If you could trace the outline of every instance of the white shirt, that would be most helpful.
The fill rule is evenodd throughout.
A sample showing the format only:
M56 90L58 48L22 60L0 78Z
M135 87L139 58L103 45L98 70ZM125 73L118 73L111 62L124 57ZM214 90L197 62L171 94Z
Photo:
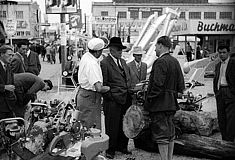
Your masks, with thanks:
M111 52L110 55L114 61L117 66L118 66L117 58L116 58L113 56L112 56ZM120 61L119 59L120 65L122 68L122 65Z
M30 48L26 53L27 58L28 57L30 53Z
M1 59L0 62L2 64L4 71L5 69L6 71L5 64Z
M226 74L226 70L227 68L228 62L230 58L228 57L225 61L221 62L220 75L221 76L220 80L219 84L220 82L220 85L227 86L228 84L227 83L226 76L225 72Z
M159 57L159 58L168 53L170 52L164 52L166 53L162 53Z
M136 65L137 69L140 69L141 65L141 62L138 63L138 62L134 60L134 61Z
M91 53L87 52L82 56L80 63L79 62L78 80L78 81L82 89L83 88L89 90L96 91L95 88L94 84L98 82L104 83L103 82L103 78L101 69L100 64L98 59L94 57Z

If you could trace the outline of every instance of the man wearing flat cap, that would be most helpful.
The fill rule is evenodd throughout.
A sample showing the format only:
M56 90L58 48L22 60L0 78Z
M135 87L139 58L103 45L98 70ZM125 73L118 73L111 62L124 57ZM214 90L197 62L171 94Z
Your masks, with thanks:
M101 67L103 75L104 80L103 81L104 85L110 86L110 91L104 94L104 99L103 103L105 119L105 125L106 133L109 137L109 148L106 152L106 157L113 160L115 153L115 151L119 151L125 154L132 154L127 150L128 142L128 138L124 134L122 127L122 119L124 114L131 104L132 102L130 93L128 92L131 87L130 72L129 68L126 63L124 59L121 58L122 54L122 50L126 48L122 43L120 37L112 37L108 46L110 52L108 56L104 58L101 62Z
M109 91L110 87L106 86L103 86L103 78L100 66L99 57L101 56L104 46L105 45L103 40L99 38L92 38L88 43L88 48L89 52L86 52L82 57L79 66L78 77L78 81L80 85L80 87L76 96L76 105L78 110L81 111L80 117L79 117L82 124L88 128L90 128L96 125L96 128L101 129L101 93L105 93L105 92Z
M8 118L12 118L13 117L13 113L12 109L14 105L16 100L16 95L15 97L14 90L15 90L13 74L10 67L9 63L10 63L13 56L13 48L7 45L4 45L0 47L0 104L0 119Z
M130 69L131 79L131 85L133 89L136 85L136 84L141 82L142 81L146 80L147 72L147 64L143 62L141 62L142 56L145 52L142 48L143 47L138 46L134 46L136 47L133 47L132 53L133 53L134 60L127 64L128 65Z

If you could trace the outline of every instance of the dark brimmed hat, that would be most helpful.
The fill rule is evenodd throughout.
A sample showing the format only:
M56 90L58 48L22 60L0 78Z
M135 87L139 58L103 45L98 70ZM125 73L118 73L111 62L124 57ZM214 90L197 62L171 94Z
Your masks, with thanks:
M121 41L121 38L119 37L112 37L110 40L110 42L108 46L108 47L113 46L114 46L118 47L122 49L126 49L128 47L124 46L123 45Z

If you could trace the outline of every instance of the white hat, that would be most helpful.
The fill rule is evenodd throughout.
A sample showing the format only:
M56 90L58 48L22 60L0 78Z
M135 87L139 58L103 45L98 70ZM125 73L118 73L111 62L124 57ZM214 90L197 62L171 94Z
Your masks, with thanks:
M103 40L99 38L92 38L88 43L88 49L98 51L98 50L102 50L104 48L105 44Z
M147 52L143 50L142 47L138 46L135 46L134 48L133 46L132 53L137 55L141 55L146 53Z

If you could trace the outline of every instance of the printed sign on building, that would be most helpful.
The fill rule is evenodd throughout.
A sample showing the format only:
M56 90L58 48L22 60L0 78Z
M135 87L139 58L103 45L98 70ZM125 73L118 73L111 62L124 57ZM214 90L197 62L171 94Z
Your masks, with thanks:
M5 20L4 25L6 33L10 36L14 35L16 31L16 21L11 18L9 18Z
M95 24L117 24L117 17L110 17L103 16L99 17L95 17Z
M77 13L69 14L69 28L74 28L81 29L82 27L82 15L81 17L82 13L81 15L81 9L78 9Z
M46 15L47 14L52 14L69 13L76 13L77 11L77 0L45 0Z

